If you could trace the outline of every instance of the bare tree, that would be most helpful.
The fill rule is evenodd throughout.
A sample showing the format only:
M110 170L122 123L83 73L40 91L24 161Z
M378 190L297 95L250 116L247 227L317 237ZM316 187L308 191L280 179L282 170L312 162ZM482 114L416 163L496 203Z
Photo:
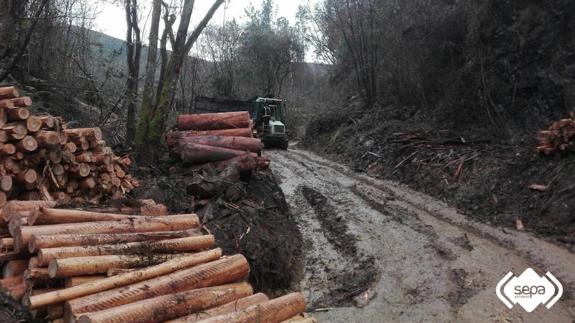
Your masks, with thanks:
M126 82L126 86L125 105L127 109L126 130L126 138L128 145L131 145L135 135L136 114L140 68L140 61L142 48L141 35L138 18L138 5L137 0L125 0L125 9L127 28L126 42L127 50L127 58L128 76Z
M194 7L194 0L185 0L180 18L179 26L176 34L171 56L170 57L163 73L163 78L158 85L158 91L154 92L158 94L153 105L146 101L142 106L141 113L136 134L136 144L140 152L149 147L159 145L164 131L168 113L174 97L178 79L183 65L191 49L206 26L220 6L226 1L224 0L216 0L205 16L192 33L188 37L188 31ZM154 43L157 47L158 37L160 8L157 12L158 16L152 19L152 29L156 31L153 36L150 32L150 43ZM156 74L148 72L148 77ZM159 6L161 7L160 1L157 1ZM154 16L156 13L156 8L154 8ZM153 5L156 6L156 0Z

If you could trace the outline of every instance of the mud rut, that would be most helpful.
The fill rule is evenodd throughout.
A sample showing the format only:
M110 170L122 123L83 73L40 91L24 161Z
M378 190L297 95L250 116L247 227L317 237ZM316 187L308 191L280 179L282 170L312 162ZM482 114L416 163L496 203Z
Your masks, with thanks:
M380 322L403 321L462 322L542 322L573 322L575 317L575 302L572 295L575 287L575 255L561 248L524 233L506 231L470 221L456 210L437 200L394 183L374 179L354 173L345 167L301 150L268 152L273 161L273 168L304 238L305 253L304 274L300 286L313 309L329 309L314 314L323 322ZM527 313L517 305L510 311L496 298L495 289L497 283L509 270L518 275L529 266L542 274L549 270L562 282L565 292L561 300L550 310L541 306L532 313Z

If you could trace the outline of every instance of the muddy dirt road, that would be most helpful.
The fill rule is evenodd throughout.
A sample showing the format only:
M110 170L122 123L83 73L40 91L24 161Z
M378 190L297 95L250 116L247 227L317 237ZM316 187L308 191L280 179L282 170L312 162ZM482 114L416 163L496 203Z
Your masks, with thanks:
M314 314L321 322L389 322L396 321L423 322L575 322L575 302L572 295L575 288L575 254L522 232L510 232L470 221L456 210L437 200L394 183L377 180L355 173L345 167L302 150L270 151L274 170L304 237L305 255L304 272L300 287L308 299L312 309L324 309ZM496 297L495 286L510 271L519 276L529 266L541 274L549 271L562 283L565 291L563 296L550 310L541 305L531 313L526 313L518 304L510 311Z

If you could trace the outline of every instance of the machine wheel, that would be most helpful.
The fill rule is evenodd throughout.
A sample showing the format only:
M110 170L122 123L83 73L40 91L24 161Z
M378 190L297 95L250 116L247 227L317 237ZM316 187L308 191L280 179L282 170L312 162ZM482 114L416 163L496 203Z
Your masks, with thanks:
M287 150L289 146L289 142L286 138L285 140L282 140L279 145L279 148L283 150Z

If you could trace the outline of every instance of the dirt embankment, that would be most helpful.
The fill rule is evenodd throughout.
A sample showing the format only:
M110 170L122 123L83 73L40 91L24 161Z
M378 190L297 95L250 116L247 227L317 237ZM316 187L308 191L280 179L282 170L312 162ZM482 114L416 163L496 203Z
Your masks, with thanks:
M307 130L303 145L332 159L346 163L356 170L378 178L390 179L406 184L415 189L444 200L461 209L477 220L514 229L519 218L528 230L575 248L575 223L571 212L575 209L575 188L572 180L575 175L575 161L572 156L542 157L535 153L535 130L514 143L506 142L495 143L492 138L470 131L466 134L440 129L430 129L432 124L415 116L410 118L408 113L393 106L375 111L366 111L360 114L357 109L335 110L328 115L315 118ZM531 184L544 184L549 188L544 192L534 191L527 188Z
M299 281L302 269L301 256L301 235L288 209L284 196L271 172L259 172L249 176L243 176L239 182L223 182L215 172L193 172L182 166L170 172L166 169L157 169L152 172L139 176L143 185L135 194L139 198L152 198L158 202L166 204L172 213L197 213L211 233L215 235L216 239L226 255L241 253L248 259L251 268L250 281L256 290L274 296L293 289L294 284ZM198 193L196 184L200 181L215 189L215 195L205 196Z

